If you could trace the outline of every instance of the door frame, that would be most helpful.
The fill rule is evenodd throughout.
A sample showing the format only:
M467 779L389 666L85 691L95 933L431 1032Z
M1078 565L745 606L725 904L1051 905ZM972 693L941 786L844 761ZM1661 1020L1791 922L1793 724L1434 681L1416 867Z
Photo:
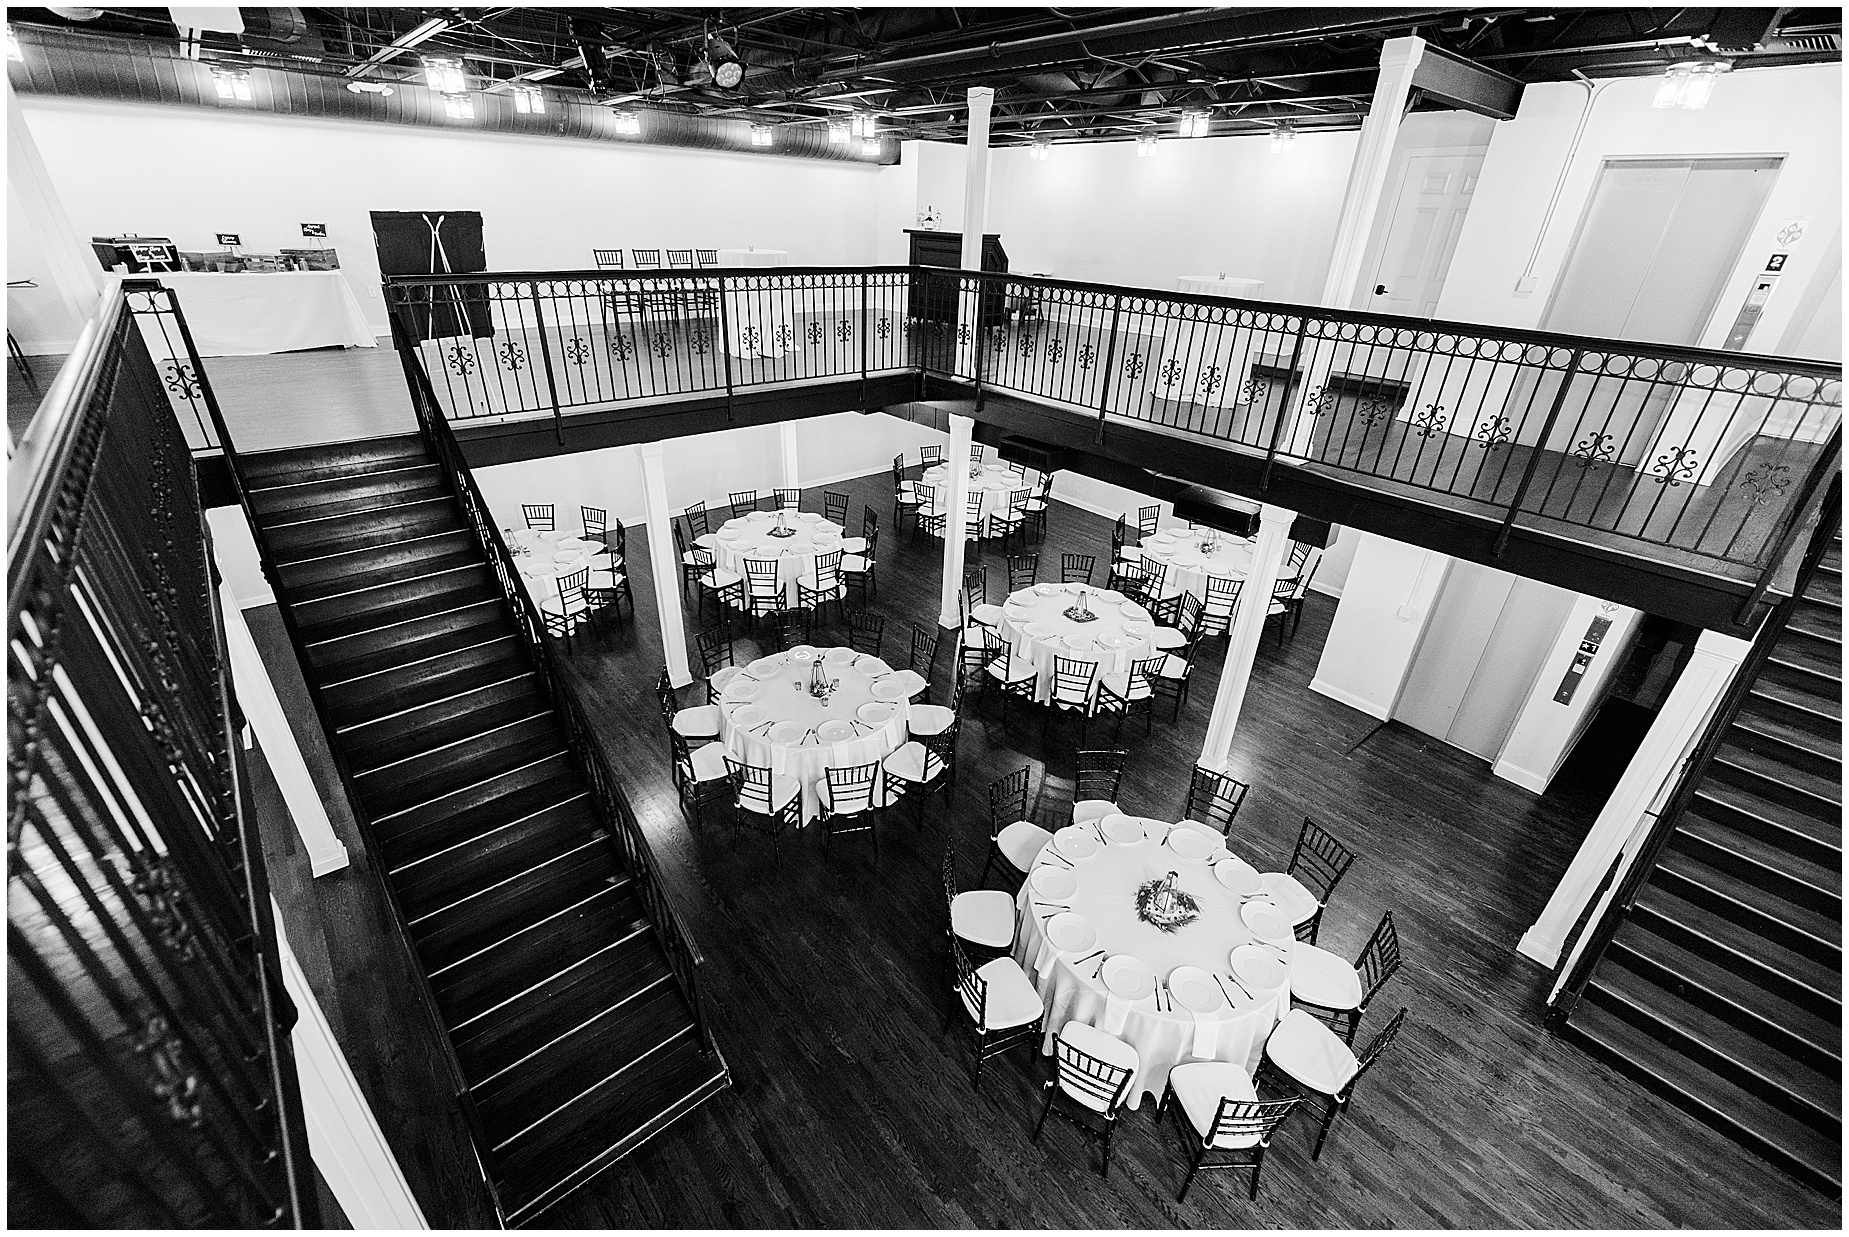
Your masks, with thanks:
M1377 250L1371 254L1371 260L1364 264L1362 283L1353 291L1356 298L1366 297L1365 303L1371 308L1373 288L1381 283L1379 269L1387 253L1393 225L1409 174L1411 162L1416 158L1431 156L1449 156L1486 158L1490 146L1486 144L1462 147L1446 146L1408 148L1400 154L1391 193L1384 195L1381 200L1384 218L1380 220Z

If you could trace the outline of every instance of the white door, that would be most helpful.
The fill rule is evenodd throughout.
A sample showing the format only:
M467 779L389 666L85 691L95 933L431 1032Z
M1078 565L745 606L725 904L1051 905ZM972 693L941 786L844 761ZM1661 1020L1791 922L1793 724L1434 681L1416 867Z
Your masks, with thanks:
M1367 284L1368 295L1357 306L1372 311L1430 318L1434 316L1450 262L1479 177L1484 155L1476 154L1412 155L1407 160L1380 257Z

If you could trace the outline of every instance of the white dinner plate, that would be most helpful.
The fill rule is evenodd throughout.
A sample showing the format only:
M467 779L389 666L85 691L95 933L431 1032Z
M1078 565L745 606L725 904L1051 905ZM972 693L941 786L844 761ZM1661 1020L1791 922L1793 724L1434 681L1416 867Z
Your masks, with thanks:
M1213 1013L1227 1005L1225 993L1208 972L1194 966L1184 965L1175 968L1169 975L1167 986L1177 1005L1191 1012L1203 1014Z
M1066 638L1056 635L1036 636L1044 647L1058 651L1067 648Z
M1167 839L1167 845L1180 857L1192 859L1204 859L1212 852L1215 843L1205 835L1194 828L1178 827L1171 831Z
M1127 635L1139 637L1148 635L1152 629L1150 622L1138 620L1130 620L1123 623L1123 630Z
M1021 589L1009 594L1006 600L1006 605L1021 607L1029 606L1035 599L1038 594L1035 589L1030 587Z
M1067 647L1076 652L1090 652L1095 650L1096 642L1092 636L1075 633L1065 635L1064 640Z
M1097 644L1101 647L1108 650L1120 650L1128 647L1130 642L1123 636L1114 634L1106 634L1097 637Z
M868 656L864 656L853 664L856 672L865 677L872 678L891 673L891 668L879 658Z
M863 724L878 726L887 723L896 711L896 706L890 703L872 702L862 705L857 711L856 716Z
M1070 897L1076 891L1077 881L1071 870L1055 864L1042 864L1035 869L1030 879L1035 893L1047 898L1062 899Z
M1128 599L1124 595L1113 590L1103 590L1096 595L1099 599L1119 604Z
M1230 956L1231 971L1251 990L1274 990L1283 986L1288 978L1288 969L1283 959L1275 950L1254 944L1245 944L1232 949Z
M837 665L853 661L858 655L853 649L845 647L834 647L826 651L823 656L824 662L831 665Z
M561 548L569 547L572 548L587 547L594 544L581 538L573 536L568 536L560 539L558 543Z
M1146 832L1141 820L1122 814L1107 815L1099 824L1109 842L1124 845L1137 844L1146 839Z
M1060 591L1059 586L1049 583L1035 584L1033 587L1034 593L1042 597L1051 596Z
M1046 932L1048 938L1059 951L1070 954L1083 954L1095 948L1097 936L1096 928L1088 918L1076 912L1066 911L1052 917L1047 923Z
M759 510L746 513L744 520L761 522L774 518L772 513L766 511Z
M1255 894L1260 890L1259 875L1255 868L1238 858L1230 856L1214 864L1214 875L1222 886L1243 897Z
M746 667L747 673L757 678L762 678L774 674L786 665L782 654L758 659Z
M1284 940L1292 938L1292 929L1286 918L1276 905L1269 902L1256 900L1245 902L1241 907L1240 913L1242 921L1258 937L1265 940Z
M1126 603L1121 608L1121 612L1128 620L1148 620L1150 616L1146 609L1135 603Z
M794 720L785 720L777 723L771 727L768 733L768 737L771 742L781 744L793 743L805 736L806 728Z
M1173 565L1184 568L1191 568L1200 566L1203 558L1198 551L1188 550L1183 550L1175 553L1172 558Z
M806 645L798 645L788 651L788 657L793 662L809 663L817 659L818 651L815 647Z
M548 542L556 542L564 536L562 532L554 530L554 531L541 532L537 534L537 539Z
M882 680L873 684L872 693L876 700L895 702L911 694L907 689L910 684L895 677Z
M1100 846L1097 833L1087 826L1071 825L1057 831L1052 841L1060 853L1069 859L1086 859L1098 853Z
M809 512L798 512L796 518L800 521L806 523L815 523L821 521L822 517L820 514Z
M762 683L740 675L725 687L722 694L727 700L748 701L756 699L763 687Z
M1026 635L1033 638L1045 638L1052 634L1050 629L1046 624L1037 622L1030 622L1021 625L1021 631Z
M731 713L731 719L736 728L749 728L762 724L766 717L764 710L754 705L744 705Z
M1104 962L1099 977L1109 992L1127 1001L1137 1001L1152 996L1155 986L1155 976L1150 967L1139 959L1129 954L1116 954Z
M817 736L822 742L829 743L839 742L854 737L856 731L850 722L839 719L823 722L817 729Z
M1164 529L1151 534L1145 541L1164 542L1168 542L1176 539L1176 533L1171 529Z
M721 540L732 541L743 536L745 529L728 525L721 528L717 535Z

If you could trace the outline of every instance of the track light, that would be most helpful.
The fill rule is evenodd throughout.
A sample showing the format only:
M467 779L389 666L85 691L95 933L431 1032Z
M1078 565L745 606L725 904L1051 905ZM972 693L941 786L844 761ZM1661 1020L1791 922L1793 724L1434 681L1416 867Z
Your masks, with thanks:
M851 140L850 123L843 121L831 120L827 122L828 139L831 145L845 145Z
M524 114L544 114L545 110L543 93L536 87L528 86L515 86L512 91L517 112Z
M1712 95L1718 75L1731 70L1731 63L1723 60L1685 62L1673 65L1666 71L1651 104L1655 108L1680 108L1694 110L1705 108Z
M878 115L874 113L852 113L849 123L852 137L871 138L877 137L878 127Z
M1154 133L1146 133L1136 137L1136 154L1138 158L1146 158L1155 156L1158 151L1159 137Z
M755 147L770 147L773 143L773 131L770 125L754 124L751 128L751 145Z
M474 111L471 97L466 94L449 94L444 96L445 113L450 119L469 120L474 119Z
M641 129L639 113L631 111L619 111L614 113L615 131L618 135L627 136L639 136Z
M862 156L877 157L881 152L881 144L878 138L862 138L860 149Z
M211 69L217 96L221 99L234 99L238 101L250 101L252 97L248 73L244 70L227 67L215 66Z
M350 81L345 85L348 91L358 94L371 94L386 98L396 93L393 87L379 83L363 81Z
M1038 161L1044 161L1050 158L1051 148L1051 143L1049 139L1042 137L1035 137L1032 141L1029 151L1029 158Z
M430 56L422 59L426 82L430 88L446 95L459 94L466 90L462 60L450 57Z
M6 58L11 61L24 61L23 53L10 24L6 28Z
M705 57L715 84L723 89L733 89L739 86L745 73L745 65L728 43L716 34L707 38Z
M1184 138L1208 137L1211 118L1211 112L1204 110L1189 110L1182 113L1180 118L1179 135Z
M1271 132L1270 153L1276 155L1290 153L1294 143L1295 131L1293 126L1287 121L1276 126Z

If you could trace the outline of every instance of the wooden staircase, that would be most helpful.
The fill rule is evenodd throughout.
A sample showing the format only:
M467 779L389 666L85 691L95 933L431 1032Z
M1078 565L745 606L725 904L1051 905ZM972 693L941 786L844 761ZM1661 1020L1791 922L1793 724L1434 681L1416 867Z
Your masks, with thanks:
M1768 650L1665 847L1561 1028L1566 1036L1798 1177L1838 1197L1841 1191L1841 536L1824 552Z
M465 1078L484 1159L508 1223L522 1224L728 1082L722 1057L704 1046L692 1008L594 802L500 590L440 472L416 435L242 456L241 477L276 568L279 599L293 617L305 674L316 688L369 835Z

